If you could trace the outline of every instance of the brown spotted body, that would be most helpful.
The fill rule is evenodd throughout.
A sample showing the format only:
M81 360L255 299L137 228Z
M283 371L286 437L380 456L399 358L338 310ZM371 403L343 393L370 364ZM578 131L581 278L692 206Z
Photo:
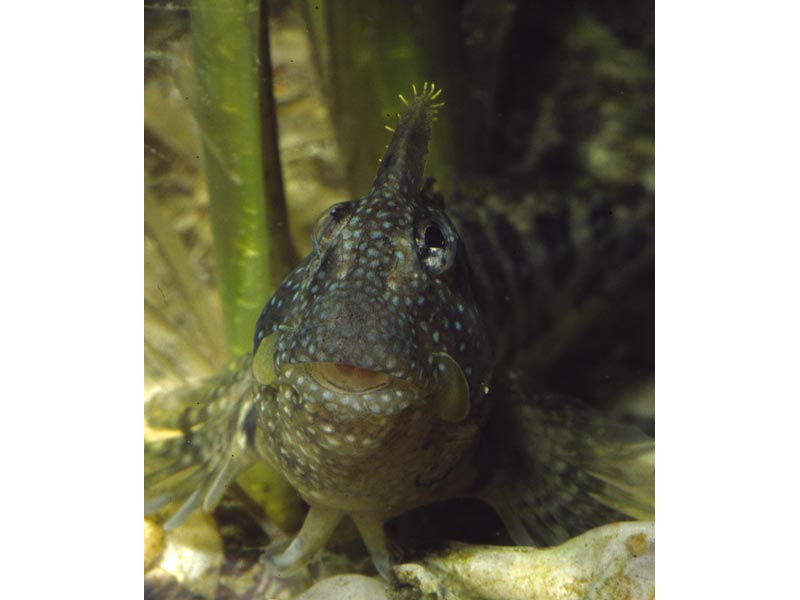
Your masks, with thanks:
M265 412L275 410L274 416L262 422L273 434L262 442L268 447L258 450L275 465L310 504L320 503L348 512L370 513L386 519L437 498L451 497L460 482L453 475L463 452L449 453L450 448L462 449L474 441L477 426L466 424L456 427L446 426L423 408L410 408L395 416L372 416L357 418L353 415L342 415L350 409L338 409L335 415L317 404L308 403L290 408L286 418L276 415L287 412L284 405L279 401L265 404Z
M619 467L653 445L637 436L603 427L570 404L561 411L531 392L524 378L500 366L520 347L519 323L528 326L539 318L520 300L534 278L545 314L586 286L582 272L568 263L584 251L580 245L559 247L548 238L552 227L536 214L520 231L546 231L543 243L520 238L519 230L496 218L490 235L478 228L475 210L464 210L450 219L441 200L421 178L438 94L426 89L410 103L400 120L368 195L326 210L314 228L312 251L271 297L256 325L253 356L238 374L237 387L213 397L205 420L190 406L181 428L189 439L159 448L158 455L173 465L147 473L148 511L186 498L167 526L177 526L194 508L212 509L236 475L256 461L265 461L284 474L311 507L302 529L286 551L272 559L279 570L289 572L304 564L325 542L344 514L354 519L379 571L387 577L391 562L382 525L390 517L431 502L461 495L478 495L494 505L518 543L552 542L583 527L647 512L647 502L634 503L619 472L642 473ZM491 254L498 242L522 254L511 264ZM505 283L491 288L484 282L495 270ZM571 512L581 517L574 525L558 523ZM542 265L552 273L541 278Z

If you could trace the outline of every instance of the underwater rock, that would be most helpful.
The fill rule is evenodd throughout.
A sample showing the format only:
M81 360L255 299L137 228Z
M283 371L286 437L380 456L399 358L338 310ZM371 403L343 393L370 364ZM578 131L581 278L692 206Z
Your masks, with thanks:
M144 569L145 573L153 567L161 556L165 546L165 538L163 530L153 517L145 517L144 522Z
M169 597L163 589L174 587L178 597L190 597L215 598L218 587L220 570L223 562L222 543L219 534L214 527L213 519L208 515L198 513L191 516L184 525L166 533L154 523L157 533L150 531L150 535L164 535L162 550L156 563L146 574L145 585L150 591L150 597L155 598Z
M555 547L547 548L472 546L453 545L447 553L425 558L422 562L401 565L393 569L398 581L393 597L398 599L453 600L610 600L621 598L632 600L649 600L655 598L655 527L653 522L624 522L598 527Z
M385 583L377 577L368 577L361 575L338 575L320 581L297 598L297 600L388 600Z

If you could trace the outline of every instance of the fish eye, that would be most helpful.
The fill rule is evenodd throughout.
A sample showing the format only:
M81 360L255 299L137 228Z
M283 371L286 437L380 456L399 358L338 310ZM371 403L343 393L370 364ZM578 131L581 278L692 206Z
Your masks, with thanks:
M436 248L440 249L445 247L446 241L442 232L437 224L433 223L426 228L424 234L424 242L427 247L432 249Z
M334 205L325 210L317 219L312 228L312 244L315 251L320 252L333 238L339 230L342 224L346 221L346 217L351 213L353 204L352 202L343 202Z
M333 219L339 219L349 212L349 205L346 203L340 203L331 207L328 212L330 217Z
M430 220L421 224L417 229L416 240L421 260L423 264L432 275L441 274L452 266L454 259L457 242L455 232L449 224L438 220Z

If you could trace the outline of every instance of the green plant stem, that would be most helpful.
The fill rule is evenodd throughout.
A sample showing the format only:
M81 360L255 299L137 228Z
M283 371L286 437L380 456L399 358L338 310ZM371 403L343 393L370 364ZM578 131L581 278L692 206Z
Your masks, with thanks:
M278 281L288 270L291 254L275 132L274 111L263 116L263 110L272 111L269 78L269 57L258 56L266 46L266 15L259 0L193 0L191 13L195 61L199 91L197 113L202 135L218 276L229 348L234 356L251 350L253 329L259 313Z

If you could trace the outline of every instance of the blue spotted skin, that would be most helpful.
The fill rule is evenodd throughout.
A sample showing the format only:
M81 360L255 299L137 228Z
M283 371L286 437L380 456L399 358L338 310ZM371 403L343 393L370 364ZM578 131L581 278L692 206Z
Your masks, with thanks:
M310 502L377 515L381 520L437 498L452 496L470 477L460 469L464 458L470 454L485 412L484 397L491 370L486 354L486 337L470 287L470 274L464 248L451 221L436 202L422 191L422 168L432 114L430 97L421 95L408 109L386 154L373 187L366 197L334 206L321 216L312 234L313 252L287 277L263 311L256 328L254 352L267 336L278 335L274 362L278 391L259 406L257 447ZM444 422L431 410L430 399L439 381L442 353L454 357L469 385L469 416L457 423ZM374 392L344 393L321 384L309 366L320 363L345 365L390 376L391 382Z
M481 367L485 336L469 286L468 269L463 257L449 268L446 276L426 267L420 255L426 229L432 225L444 232L449 248L443 251L458 256L465 254L453 226L442 211L432 206L418 191L390 179L362 199L337 205L324 214L314 233L314 251L282 284L265 308L257 324L254 352L263 338L281 329L285 330L277 347L279 364L334 362L380 371L424 389L429 386L433 376L432 352L451 353L462 366L472 389L489 375Z
M519 543L556 543L583 527L648 512L648 505L608 492L607 478L593 479L579 471L582 465L602 474L592 442L596 431L616 430L584 416L571 405L535 395L523 375L507 368L527 352L546 357L555 343L597 312L604 294L646 262L652 239L646 206L619 207L611 221L598 216L598 203L591 199L565 210L557 206L530 210L530 197L488 196L478 203L455 203L448 215L442 199L422 177L436 96L427 91L414 99L402 116L368 195L327 209L312 230L312 251L278 288L259 318L254 335L255 378L248 358L234 371L236 380L211 387L199 410L189 399L172 401L171 412L178 414L185 439L152 446L150 453L168 466L146 472L147 511L159 510L175 499L188 498L166 526L177 526L194 508L212 509L235 476L256 461L265 461L284 474L312 508L301 531L275 564L288 572L300 566L323 545L343 514L353 517L379 571L387 576L390 562L382 524L393 516L434 501L462 495L478 495L493 504ZM595 282L590 277L600 266L615 271ZM166 411L164 400L149 409L154 416ZM634 437L638 448L651 448L649 441ZM613 508L597 503L605 494ZM572 526L562 524L571 515L578 516Z

